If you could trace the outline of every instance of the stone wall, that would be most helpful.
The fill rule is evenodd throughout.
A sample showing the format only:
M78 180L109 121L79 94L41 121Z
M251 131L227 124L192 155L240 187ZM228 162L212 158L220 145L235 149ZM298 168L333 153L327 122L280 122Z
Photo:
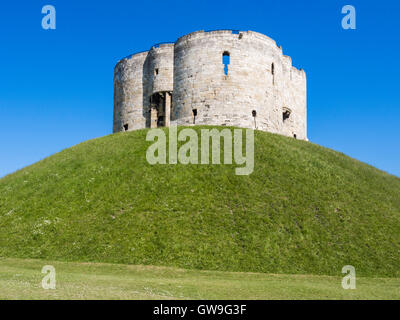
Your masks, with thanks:
M148 54L148 52L142 52L123 59L116 66L114 72L114 113L113 132L116 132L144 128L146 125L146 121L143 109L143 67Z
M173 92L173 66L174 44L163 44L152 47L147 57L143 67L143 109L146 120L146 127L151 127L151 108L150 99L153 94L161 92Z
M275 41L262 34L250 31L244 32L234 32L230 30L222 30L208 32L200 31L186 35L178 39L175 44L162 45L149 51L144 59L133 56L129 59L122 60L116 67L115 94L114 132L123 130L124 123L132 124L129 129L150 127L150 96L157 92L172 92L171 122L181 125L203 124L212 125L229 125L250 128L254 128L307 140L306 115L306 73L292 66L291 58L282 54L282 49L276 45ZM223 55L229 56L229 63L226 75ZM126 78L135 80L121 81ZM138 72L142 66L142 73ZM141 111L128 111L132 109ZM142 94L140 98L135 96Z

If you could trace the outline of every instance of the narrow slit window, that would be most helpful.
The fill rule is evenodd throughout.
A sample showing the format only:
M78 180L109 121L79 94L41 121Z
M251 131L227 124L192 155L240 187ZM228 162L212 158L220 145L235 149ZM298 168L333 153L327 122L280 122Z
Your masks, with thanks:
M257 125L256 121L257 111L256 110L252 110L252 115L254 119L254 129L257 129Z
M271 66L272 82L272 84L275 84L275 70L274 63L272 63Z
M154 70L154 76L158 75L159 71L158 67L157 69L156 67Z
M193 124L195 124L197 113L197 109L194 109L192 110L193 114Z
M230 56L229 52L225 51L223 54L222 61L224 65L224 74L227 75L228 75L228 66L230 62Z

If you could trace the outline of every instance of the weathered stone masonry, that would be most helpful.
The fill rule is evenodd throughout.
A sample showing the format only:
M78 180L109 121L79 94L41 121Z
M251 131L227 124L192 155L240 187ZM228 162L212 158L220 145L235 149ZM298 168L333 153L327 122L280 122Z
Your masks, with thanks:
M219 30L208 32L200 31L194 32L180 38L174 43L155 45L149 51L135 54L118 62L114 71L114 116L113 131L117 132L150 127L168 126L172 124L185 125L203 124L210 125L226 125L257 129L307 140L307 116L306 77L305 72L292 66L291 58L282 54L282 48L277 46L274 40L260 33L248 31Z

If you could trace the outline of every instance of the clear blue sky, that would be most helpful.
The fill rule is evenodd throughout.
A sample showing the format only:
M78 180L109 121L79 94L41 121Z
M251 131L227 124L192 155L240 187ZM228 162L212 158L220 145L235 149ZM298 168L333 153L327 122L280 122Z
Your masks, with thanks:
M112 133L113 99L113 67L119 59L132 53L149 49L153 43L176 40L180 36L196 30L223 29L253 30L266 34L283 46L284 53L291 56L296 67L306 69L308 84L308 137L313 142L342 152L400 177L400 98L399 79L400 73L400 1L337 0L279 1L237 1L233 0L169 1L85 1L28 0L24 1L1 1L0 9L0 177L61 150L86 140ZM343 30L341 26L341 7L348 3L357 9L357 30ZM41 7L47 4L55 6L57 13L56 30L43 30Z

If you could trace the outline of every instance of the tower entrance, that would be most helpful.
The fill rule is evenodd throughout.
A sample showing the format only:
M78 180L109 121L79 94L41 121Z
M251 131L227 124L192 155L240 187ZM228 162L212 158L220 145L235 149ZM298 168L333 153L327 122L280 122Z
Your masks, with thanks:
M165 127L169 127L170 123L170 117L171 103L172 93L167 91L163 92L157 92L150 96L150 128Z

